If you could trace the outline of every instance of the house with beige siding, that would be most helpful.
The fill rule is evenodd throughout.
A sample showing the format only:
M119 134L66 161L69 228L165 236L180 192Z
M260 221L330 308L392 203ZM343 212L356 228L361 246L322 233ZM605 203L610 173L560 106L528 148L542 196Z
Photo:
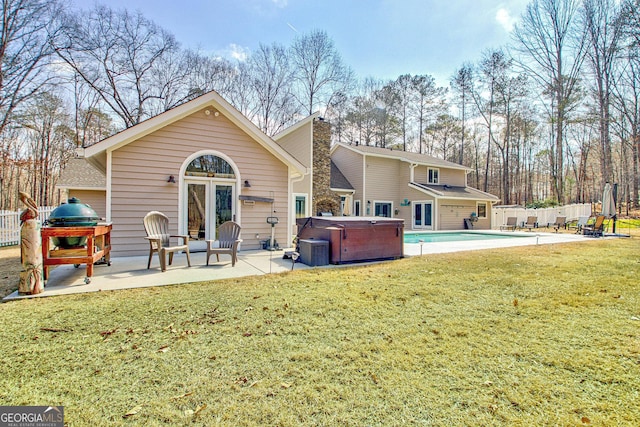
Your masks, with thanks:
M145 121L84 149L84 158L105 176L105 219L113 224L111 239L114 256L142 255L149 252L142 221L146 213L153 210L161 211L170 217L170 233L190 235L190 247L195 251L206 248L205 239L215 239L218 226L228 220L234 220L242 225L242 249L259 249L271 233L271 226L266 219L270 217L278 217L278 223L275 227L275 239L282 247L289 247L292 237L293 185L308 174L307 168L291 154L262 132L217 93L211 92Z
M376 147L335 143L331 150L331 159L353 188L351 199L353 213L365 216L379 216L405 219L405 230L459 230L465 227L465 219L473 218L472 227L476 229L491 229L491 208L499 199L495 196L470 187L467 182L467 176L471 169L461 165L426 155Z
M318 215L379 216L405 219L405 230L455 230L464 228L464 219L477 218L473 228L490 229L491 205L498 201L498 197L473 189L466 184L470 168L425 155L366 146L332 143L331 125L316 114L307 117L272 138L266 135L218 94L210 92L83 149L82 158L73 159L64 172L58 187L92 206L100 216L112 224L112 253L116 256L145 255L149 249L141 219L150 211L157 210L169 216L171 234L189 234L191 251L205 250L208 239L216 239L218 226L229 219L242 225L242 249L260 249L271 236L271 224L266 220L276 217L275 238L280 247L289 247L296 232L296 218Z

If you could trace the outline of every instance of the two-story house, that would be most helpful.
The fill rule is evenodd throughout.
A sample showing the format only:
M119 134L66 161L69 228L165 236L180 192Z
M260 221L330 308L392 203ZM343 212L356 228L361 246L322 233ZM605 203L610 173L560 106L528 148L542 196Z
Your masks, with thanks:
M331 148L331 160L344 175L354 189L349 201L352 205L352 212L356 215L401 218L405 220L405 229L424 230L456 230L465 228L465 219L471 219L474 228L483 229L491 229L491 205L500 200L495 196L467 186L467 176L471 169L458 164L422 154L367 146L338 143Z
M96 206L104 218L113 223L112 242L114 256L144 255L149 250L141 220L148 211L159 210L169 216L172 234L189 234L192 250L202 250L206 239L216 239L219 224L227 220L234 220L242 226L242 249L259 249L271 231L270 218L279 218L274 233L281 247L288 247L296 232L296 218L330 212L334 215L383 216L405 219L405 229L463 229L463 220L475 213L478 219L474 228L490 228L490 207L497 197L467 187L466 177L469 169L457 164L418 154L337 143L331 146L331 125L316 114L309 116L272 138L266 135L217 93L210 92L83 149L84 159L94 167L85 169L101 175L94 186L89 186L80 161L72 161L68 180L59 183L68 193Z

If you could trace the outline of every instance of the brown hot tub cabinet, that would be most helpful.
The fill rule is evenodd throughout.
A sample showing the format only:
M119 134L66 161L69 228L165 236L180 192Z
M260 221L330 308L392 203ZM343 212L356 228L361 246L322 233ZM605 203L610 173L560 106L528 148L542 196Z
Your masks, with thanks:
M395 259L403 257L403 246L404 220L400 219L377 217L310 217L296 219L298 239L317 239L329 241L329 263L338 264L349 262L385 259Z

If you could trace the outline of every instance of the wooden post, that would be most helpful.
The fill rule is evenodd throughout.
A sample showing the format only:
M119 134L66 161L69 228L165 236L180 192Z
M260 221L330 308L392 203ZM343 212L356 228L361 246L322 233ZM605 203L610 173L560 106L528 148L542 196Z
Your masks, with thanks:
M21 257L22 269L20 273L20 278L18 290L19 294L26 294L30 295L40 293L44 291L43 267L42 249L41 222L36 219L28 219L22 223L20 235L21 239Z

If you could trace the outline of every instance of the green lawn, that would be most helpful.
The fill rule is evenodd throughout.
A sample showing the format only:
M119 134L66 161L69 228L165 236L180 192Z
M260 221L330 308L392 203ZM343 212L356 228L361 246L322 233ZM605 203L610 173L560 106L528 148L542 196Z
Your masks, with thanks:
M63 405L69 426L126 425L326 425L472 425L523 426L640 425L640 239L597 239L584 243L539 246L417 257L367 266L308 270L244 279L20 301L0 305L0 349L5 359L0 371L0 405Z

